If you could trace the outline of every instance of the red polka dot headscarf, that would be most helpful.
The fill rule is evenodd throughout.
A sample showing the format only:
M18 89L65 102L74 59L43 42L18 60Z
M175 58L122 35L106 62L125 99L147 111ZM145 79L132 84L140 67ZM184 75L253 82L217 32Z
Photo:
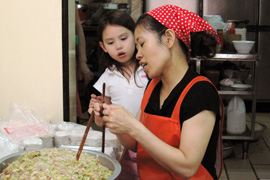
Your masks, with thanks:
M164 5L146 13L150 15L158 21L169 29L171 29L175 32L176 36L182 40L185 44L190 52L191 52L190 32L196 32L205 31L209 34L216 38L219 44L220 44L219 38L215 30L203 19L196 14L187 10L174 5Z

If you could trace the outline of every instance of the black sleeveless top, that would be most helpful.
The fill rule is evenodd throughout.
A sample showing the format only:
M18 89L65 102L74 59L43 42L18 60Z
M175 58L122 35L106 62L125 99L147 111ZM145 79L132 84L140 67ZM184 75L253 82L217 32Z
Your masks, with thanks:
M204 82L199 82L193 85L187 94L182 103L180 110L180 123L182 128L183 122L187 120L202 111L205 110L213 111L216 115L216 121L215 126L204 157L202 161L202 165L207 169L214 179L217 179L216 173L214 168L216 157L216 148L218 140L219 134L219 130L220 110L220 101L219 96L216 90L211 83L203 81ZM175 87L164 102L160 110L160 91L162 84L161 80L153 91L150 98L145 110L146 113L167 117L171 117L173 110L180 95L189 82L196 77L200 75L193 70L194 69L189 68L182 80Z

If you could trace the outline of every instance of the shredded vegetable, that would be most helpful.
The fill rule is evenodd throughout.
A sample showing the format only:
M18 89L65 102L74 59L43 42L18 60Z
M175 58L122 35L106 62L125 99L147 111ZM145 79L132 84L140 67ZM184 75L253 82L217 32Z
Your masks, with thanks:
M20 156L17 160L13 162L6 168L3 171L0 175L0 180L11 180L15 179L22 180L20 179L29 180L65 180L104 180L109 178L113 173L113 171L111 171L106 167L101 164L98 158L90 155L86 153L82 152L79 161L76 160L76 152L71 150L65 149L45 149L40 151L32 151Z

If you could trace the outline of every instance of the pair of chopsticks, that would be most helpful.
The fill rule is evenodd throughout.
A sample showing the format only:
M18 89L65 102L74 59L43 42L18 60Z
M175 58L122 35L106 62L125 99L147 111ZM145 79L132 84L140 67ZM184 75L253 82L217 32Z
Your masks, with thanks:
M92 111L91 115L88 122L84 135L79 148L77 152L76 159L78 161L80 157L84 145L89 131L94 118L94 111ZM102 128L102 153L104 153L105 147L105 124ZM103 90L102 99L102 103L105 103L105 83L103 83ZM102 110L103 112L103 105L101 105L100 112L100 114L101 118L103 115Z

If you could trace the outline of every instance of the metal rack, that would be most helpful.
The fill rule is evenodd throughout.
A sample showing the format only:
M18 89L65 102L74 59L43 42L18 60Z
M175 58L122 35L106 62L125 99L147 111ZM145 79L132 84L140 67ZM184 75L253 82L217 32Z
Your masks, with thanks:
M223 135L223 139L226 140L242 140L243 142L243 158L245 159L247 158L248 150L248 144L250 140L254 140L255 135L256 111L256 82L258 71L258 62L261 58L261 56L257 54L221 54L217 53L215 57L206 59L204 58L194 57L196 58L191 58L191 61L195 61L196 66L196 70L200 75L201 71L201 62L204 61L217 61L223 62L221 61L240 62L251 62L252 64L252 70L253 74L252 75L252 79L251 83L253 88L251 90L247 91L225 91L219 90L219 94L220 94L222 98L229 97L237 95L244 97L245 99L249 99L248 98L252 100L251 121L251 128L246 128L246 130L243 134L237 135L227 134L229 133L224 132Z

